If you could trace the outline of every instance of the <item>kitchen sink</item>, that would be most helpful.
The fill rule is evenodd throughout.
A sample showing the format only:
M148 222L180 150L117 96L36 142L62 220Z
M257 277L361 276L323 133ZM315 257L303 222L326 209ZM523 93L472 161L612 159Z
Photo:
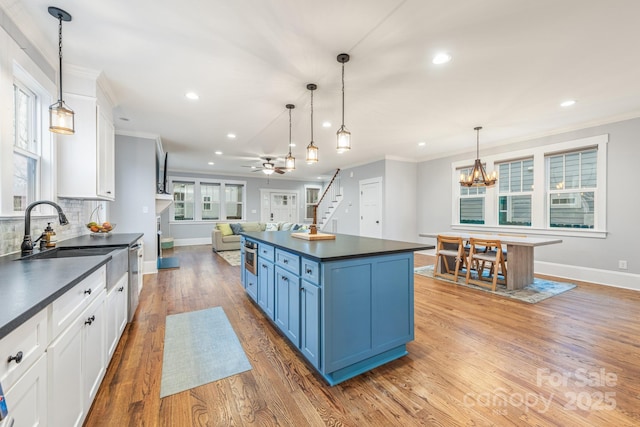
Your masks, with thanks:
M92 248L56 248L47 250L22 257L20 260L48 259L53 258L84 257L85 256L97 256L106 255L118 249L117 247L94 247Z

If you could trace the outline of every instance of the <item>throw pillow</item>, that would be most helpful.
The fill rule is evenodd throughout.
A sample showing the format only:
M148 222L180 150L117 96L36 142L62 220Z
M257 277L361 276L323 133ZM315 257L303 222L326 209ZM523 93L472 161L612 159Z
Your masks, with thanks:
M269 222L271 223L266 223L266 226L265 231L278 231L278 223L274 222Z
M301 226L298 224L294 224L292 228L291 227L291 231L295 231L299 230Z
M292 223L283 223L280 228L280 230L286 231L291 230L291 229L293 225Z
M233 231L228 223L220 223L216 225L218 226L217 227L221 232L223 236L229 236L234 234Z
M243 231L242 227L240 223L233 223L235 224L230 224L233 234L237 235L241 233Z

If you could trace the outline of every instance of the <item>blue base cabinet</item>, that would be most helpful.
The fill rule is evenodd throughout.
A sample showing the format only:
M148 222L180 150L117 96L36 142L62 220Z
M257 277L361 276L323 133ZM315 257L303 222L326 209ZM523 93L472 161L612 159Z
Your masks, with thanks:
M245 272L245 287L247 292L281 331L330 385L334 385L384 364L407 354L406 343L414 339L413 252L405 252L382 255L364 256L323 262L308 258L302 253L296 253L271 247L258 240L258 245L272 251L264 254L264 259L260 259L255 295L253 283L256 276Z

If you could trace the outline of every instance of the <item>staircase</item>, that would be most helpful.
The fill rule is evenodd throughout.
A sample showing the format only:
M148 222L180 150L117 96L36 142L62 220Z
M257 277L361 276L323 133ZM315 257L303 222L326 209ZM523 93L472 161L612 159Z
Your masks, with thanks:
M317 203L314 207L314 223L316 224L318 231L326 230L327 226L331 223L331 220L337 210L337 208L343 199L340 173L340 169L337 169L324 192Z

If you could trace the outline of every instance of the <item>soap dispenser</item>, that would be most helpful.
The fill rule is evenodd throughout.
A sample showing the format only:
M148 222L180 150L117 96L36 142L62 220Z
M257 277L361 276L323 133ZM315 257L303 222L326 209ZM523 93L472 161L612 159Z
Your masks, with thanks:
M52 248L56 246L56 235L55 231L51 228L51 223L48 223L48 224L44 231L44 235L45 247L50 248Z

